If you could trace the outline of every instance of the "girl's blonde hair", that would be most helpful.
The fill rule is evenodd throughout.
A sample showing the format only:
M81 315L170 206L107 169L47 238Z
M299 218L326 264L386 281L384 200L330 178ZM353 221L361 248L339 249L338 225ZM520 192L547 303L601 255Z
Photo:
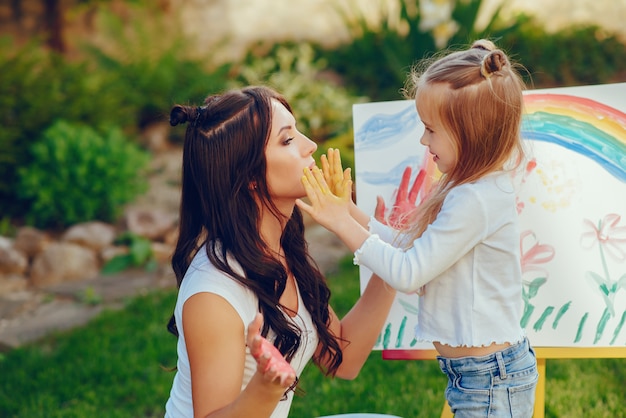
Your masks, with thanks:
M506 168L509 163L519 164L523 155L520 133L523 108L523 96L524 84L517 70L517 66L512 64L505 53L488 40L478 40L467 50L450 53L434 61L421 73L416 66L411 72L408 91L413 99L422 86L438 83L446 85L445 93L435 97L429 104L439 117L443 125L454 142L458 163L447 173L443 174L437 184L417 210L409 233L415 240L435 220L446 196L453 187L475 181L489 173Z

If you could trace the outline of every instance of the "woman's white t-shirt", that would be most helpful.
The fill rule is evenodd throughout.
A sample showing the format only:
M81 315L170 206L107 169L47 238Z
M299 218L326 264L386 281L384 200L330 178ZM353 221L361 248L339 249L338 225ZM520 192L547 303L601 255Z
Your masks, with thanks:
M248 326L258 311L258 299L251 290L216 268L208 259L204 245L195 256L185 275L178 293L174 314L179 334L177 346L177 368L169 398L166 404L165 418L182 418L193 417L193 408L190 369L186 346L182 315L184 303L192 296L198 293L208 292L221 296L232 306L239 315L244 326L244 334L241 338L245 341ZM301 346L290 363L299 376L317 348L319 340L309 312L305 308L298 289L298 311L296 316L292 318L286 315L287 319L293 321L302 332ZM256 371L256 362L246 347L245 367L241 390L245 388ZM287 418L293 398L293 392L290 390L286 401L280 401L270 418ZM233 259L229 258L229 262L235 271L241 272L240 266ZM271 330L267 338L272 341L276 335ZM209 392L206 396L212 396Z

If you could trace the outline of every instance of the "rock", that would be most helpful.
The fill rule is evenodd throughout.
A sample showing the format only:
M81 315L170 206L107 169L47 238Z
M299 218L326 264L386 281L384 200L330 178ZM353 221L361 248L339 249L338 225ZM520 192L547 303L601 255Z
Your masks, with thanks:
M3 296L12 294L26 290L28 286L28 282L24 276L11 274L8 275L0 274L0 296Z
M111 246L115 238L116 232L115 227L106 223L97 221L82 223L71 226L64 234L62 238L63 241L74 243L86 247L90 248L96 251L101 251L105 248Z
M18 229L15 240L13 245L15 249L25 254L29 258L31 258L42 251L51 241L49 236L44 232L32 227L22 227Z
M100 251L100 257L104 264L109 261L115 257L118 256L124 255L129 253L129 249L128 246L110 246L105 248Z
M174 250L174 246L165 243L157 242L151 242L151 249L154 257L158 265L169 265L171 262L171 258Z
M126 213L126 225L129 231L134 234L148 239L162 241L167 232L172 228L177 218L173 215L157 209L137 208L129 208Z
M36 287L41 287L66 281L74 281L88 279L96 277L99 273L100 266L97 253L90 249L72 243L64 242L56 242L48 245L41 254L37 255L33 262L30 276L31 284Z
M26 255L13 247L0 246L0 276L12 274L23 275L26 271L28 267L28 259Z

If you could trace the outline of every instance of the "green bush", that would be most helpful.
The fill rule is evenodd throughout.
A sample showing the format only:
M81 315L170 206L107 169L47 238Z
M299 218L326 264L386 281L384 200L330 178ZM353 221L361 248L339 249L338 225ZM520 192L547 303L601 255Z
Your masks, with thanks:
M81 45L88 59L96 64L98 71L108 76L111 81L109 89L123 99L125 110L132 118L135 126L141 128L153 122L166 119L172 106L177 103L199 103L209 94L222 90L229 76L231 63L215 65L210 53L201 59L191 57L189 42L182 34L182 28L171 27L172 18L167 22L163 13L153 6L141 4L128 6L130 15L124 19L107 10L105 5L100 8L97 21L98 30L106 41L106 45L90 44Z
M399 10L398 15L391 16L389 12L383 11L381 20L376 25L357 13L344 13L339 10L351 36L350 42L334 47L315 46L316 57L326 60L329 68L339 73L349 91L367 95L372 101L397 100L402 98L399 91L405 84L409 69L417 61L435 54L441 49L454 49L480 38L492 39L528 69L531 77L526 80L532 81L535 87L551 87L572 85L599 84L610 82L623 81L626 70L626 47L615 34L606 33L596 26L574 26L549 34L533 16L520 15L507 22L500 15L500 7L495 10L484 27L478 27L477 21L483 0L455 0L450 20L457 29L446 42L445 47L437 48L434 29L425 30L419 0L396 0L397 6L389 10Z
M612 82L623 81L626 70L626 45L614 34L607 33L597 26L573 26L549 34L531 17L523 15L518 17L518 29L507 34L500 42L519 61L527 68L535 87L551 87L602 84Z
M18 216L25 210L24 202L17 199L15 184L17 180L17 168L28 163L28 151L35 139L57 119L62 119L72 122L78 122L97 127L114 125L123 126L130 123L129 115L124 112L121 105L123 98L110 92L108 79L101 73L95 72L85 63L75 63L43 48L35 41L19 48L15 48L10 38L1 38L0 43L0 115L0 201L2 205L0 212L5 216Z
M128 249L127 253L117 255L110 259L102 268L102 273L107 274L114 274L135 267L142 267L147 271L154 271L158 268L158 264L154 256L150 240L127 231L116 237L115 244L120 245L125 245Z
M397 6L390 10L398 10L398 15L391 15L388 10L381 10L382 16L378 23L373 24L364 16L351 10L349 14L338 9L351 37L350 41L337 47L329 48L316 45L317 56L327 60L329 67L340 74L351 91L366 95L375 101L402 99L400 90L404 87L410 68L415 62L432 54L438 50L435 29L422 28L423 18L418 0L397 0ZM482 0L456 0L450 19L459 26L447 41L448 45L465 44L471 40L482 37L498 37L513 28L501 24L499 20L499 8L495 11L486 27L477 30L476 23Z
M119 215L123 205L147 189L147 183L142 171L147 167L149 155L132 143L116 128L110 129L103 135L86 126L59 121L44 132L42 138L33 145L30 151L30 163L18 171L19 183L17 189L20 197L28 202L28 209L25 214L25 222L40 227L60 227L91 220L114 221Z

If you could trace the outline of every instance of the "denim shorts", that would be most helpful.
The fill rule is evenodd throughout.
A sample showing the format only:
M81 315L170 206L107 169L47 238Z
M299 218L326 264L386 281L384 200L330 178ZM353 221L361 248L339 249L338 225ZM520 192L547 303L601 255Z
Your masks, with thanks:
M437 356L441 370L448 376L448 384L445 395L450 407L456 418L529 418L533 415L535 396L535 390L538 379L536 356L527 339L500 351L481 357L448 358Z

